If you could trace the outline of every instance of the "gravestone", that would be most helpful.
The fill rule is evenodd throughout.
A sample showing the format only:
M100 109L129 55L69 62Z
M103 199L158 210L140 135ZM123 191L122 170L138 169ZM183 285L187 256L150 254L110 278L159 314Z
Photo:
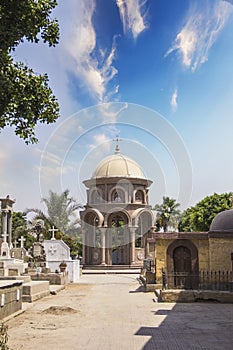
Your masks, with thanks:
M27 256L27 252L25 248L24 247L24 242L27 240L23 237L25 236L21 236L19 240L20 244L20 247L17 247L17 242L15 239L13 243L13 248L10 249L11 258L19 259L24 260L25 256Z
M66 266L66 272L68 276L68 281L71 282L76 283L80 277L80 261L78 260L72 260L70 256L70 249L67 245L63 240L56 240L54 236L54 233L51 229L52 233L52 238L49 240L44 240L43 244L44 246L46 257L47 266L50 268L51 272L59 272L60 270L60 264L65 262Z
M43 243L47 261L51 261L56 260L62 262L60 261L67 260L71 260L70 253L70 249L67 245L63 240L56 240L52 239L50 240L45 240Z

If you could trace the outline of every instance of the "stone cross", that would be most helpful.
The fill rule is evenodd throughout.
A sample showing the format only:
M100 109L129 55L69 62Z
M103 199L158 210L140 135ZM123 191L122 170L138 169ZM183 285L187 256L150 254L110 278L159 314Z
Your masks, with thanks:
M54 228L56 227L52 226L52 229L49 229L50 232L52 232L52 236L51 240L56 240L55 236L55 232L59 230Z
M25 237L21 235L21 238L19 240L21 244L20 248L24 248L24 242L27 240L24 238Z
M49 253L50 251L53 256L57 250L52 244L50 248L49 249Z

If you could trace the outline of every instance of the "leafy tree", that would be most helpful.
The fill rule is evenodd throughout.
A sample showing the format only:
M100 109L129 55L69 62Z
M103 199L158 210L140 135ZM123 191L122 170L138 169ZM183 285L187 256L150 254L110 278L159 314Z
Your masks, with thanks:
M30 231L28 227L26 217L26 213L20 212L13 212L12 219L12 242L16 241L19 242L19 238L22 236L26 239L24 245L24 246L27 250L32 245L35 240L35 239L30 233Z
M58 194L52 191L49 191L49 197L42 199L47 208L47 213L45 213L39 209L34 208L30 209L26 209L27 213L32 212L36 214L33 220L43 219L45 227L46 231L54 225L58 230L59 228L58 234L55 235L60 238L65 234L71 235L75 235L77 232L77 228L79 221L75 215L81 207L81 205L76 202L73 198L69 196L69 190L66 190L60 194Z
M35 240L35 239L32 234L32 231L28 225L26 218L26 213L22 212L13 212L12 217L12 242L13 244L15 240L18 244L18 248L20 246L19 244L19 240L22 235L26 240L24 243L24 246L27 250L32 245ZM2 234L1 229L1 224L0 227L0 234ZM1 223L1 217L0 219L0 223Z
M78 228L78 231L76 235L75 236L67 235L63 235L62 238L65 243L70 247L70 254L76 256L81 256L82 254L82 249L81 236L81 232Z
M208 231L210 227L211 223L213 219L219 212L232 208L232 192L228 193L220 194L215 193L211 196L207 196L199 202L193 207L186 209L183 214L179 226L179 230L183 232L196 231Z
M51 12L57 6L57 1L53 0L0 0L0 131L7 126L14 127L16 135L25 140L26 143L34 143L38 141L34 131L35 127L38 123L50 123L55 122L59 115L59 107L55 97L48 85L48 76L38 74L21 62L14 62L12 56L13 52L19 44L25 41L34 43L38 43L41 39L50 46L54 46L58 43L59 35L59 28L57 20L51 18Z
M181 204L177 203L175 199L169 197L163 196L163 200L162 204L158 205L160 204L155 205L154 210L158 211L157 212L157 216L156 221L157 230L160 230L162 227L165 233L167 231L169 226L174 227L172 228L176 229L178 225L178 221L180 213L181 212L177 209L180 205Z

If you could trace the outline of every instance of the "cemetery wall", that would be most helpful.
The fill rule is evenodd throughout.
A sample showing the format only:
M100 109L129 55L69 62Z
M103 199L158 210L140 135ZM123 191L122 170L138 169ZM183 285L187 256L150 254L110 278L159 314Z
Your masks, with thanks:
M212 237L209 239L209 243L210 265L210 270L217 271L221 270L222 271L231 271L232 269L232 264L231 255L233 252L233 236L232 238L230 234L228 237L226 233L221 237L223 238L217 237Z

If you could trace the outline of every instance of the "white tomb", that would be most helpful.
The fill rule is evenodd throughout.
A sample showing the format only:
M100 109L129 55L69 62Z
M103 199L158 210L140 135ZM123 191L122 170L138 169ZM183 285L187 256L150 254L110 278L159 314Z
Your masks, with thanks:
M53 235L52 240L44 240L43 243L44 248L46 256L46 260L47 264L46 265L50 268L51 272L55 272L60 271L60 270L59 266L61 262L65 262L67 266L66 270L68 273L68 281L71 282L75 283L79 280L80 276L80 261L78 260L72 260L70 256L70 249L67 245L63 240L56 240Z

